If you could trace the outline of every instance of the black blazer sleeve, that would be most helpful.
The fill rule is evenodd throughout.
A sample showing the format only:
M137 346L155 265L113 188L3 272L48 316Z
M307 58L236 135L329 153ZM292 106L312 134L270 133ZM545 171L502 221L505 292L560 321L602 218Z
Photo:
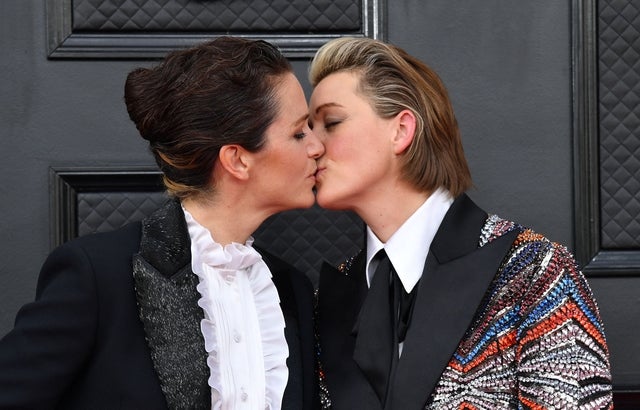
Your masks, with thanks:
M132 271L132 255L140 249L141 223L133 223L115 231L89 235L74 240L54 250L44 263L40 274L35 301L26 305L18 312L14 329L0 340L0 408L49 409L165 409L167 405L154 368L138 313Z
M22 307L16 318L14 329L0 340L0 408L53 408L73 382L86 357L90 354L96 331L96 314L97 306L95 281L90 260L80 247L70 243L57 248L47 259L42 268L38 282L35 301Z

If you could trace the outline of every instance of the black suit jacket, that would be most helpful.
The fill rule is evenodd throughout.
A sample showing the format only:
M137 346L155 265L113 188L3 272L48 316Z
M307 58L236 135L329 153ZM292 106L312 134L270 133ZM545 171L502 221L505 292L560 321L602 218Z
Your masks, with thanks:
M210 408L210 390L206 381L209 375L200 324L204 312L196 304L199 297L196 287L198 280L191 270L190 242L184 217L177 201L169 201L166 205L141 223L133 223L113 232L85 236L66 243L52 252L42 267L34 302L24 306L18 313L14 329L0 340L0 408L131 409ZM283 403L284 409L312 409L316 402L313 344L312 288L309 280L280 259L260 250L272 273L280 298L286 325L285 334L289 347L289 379Z
M392 394L386 408L396 410L417 410L424 407L449 360L468 328L480 303L500 264L515 238L515 231L479 248L478 242L487 214L475 205L465 194L452 204L432 242L418 287L412 319L392 384ZM368 292L365 274L366 256L364 250L356 256L348 269L341 271L325 264L320 275L318 295L318 325L320 341L320 357L333 410L372 410L383 409L380 401L363 370L367 365L357 361L357 357L367 357L366 353L356 351L358 345L367 348L368 340L358 344L358 317Z

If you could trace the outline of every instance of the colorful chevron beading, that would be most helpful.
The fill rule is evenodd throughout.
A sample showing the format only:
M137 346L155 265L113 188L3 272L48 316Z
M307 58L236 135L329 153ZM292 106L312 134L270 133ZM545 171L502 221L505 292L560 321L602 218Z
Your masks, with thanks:
M569 251L564 247L530 230L492 215L487 220L479 242L480 247L516 228L521 231L504 260L472 324L443 373L426 409L612 409L612 399L609 354L598 309L589 286Z

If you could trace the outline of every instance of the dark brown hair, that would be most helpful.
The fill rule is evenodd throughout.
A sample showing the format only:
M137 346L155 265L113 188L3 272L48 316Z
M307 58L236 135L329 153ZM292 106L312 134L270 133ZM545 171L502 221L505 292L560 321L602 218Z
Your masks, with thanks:
M391 118L406 109L412 111L417 120L416 133L411 144L402 156L402 176L419 190L430 192L440 187L447 188L455 197L472 186L471 176L464 153L457 123L447 91L437 74L426 65L397 46L367 38L344 38L333 39L318 50L311 64L309 74L311 84L315 87L322 79L333 73L341 71L351 71L359 76L358 92L367 99L376 113L383 118Z
M149 146L163 174L165 183L169 194L182 198L210 191L216 181L211 181L212 171L221 147L230 144L237 144L250 151L257 151L264 145L265 132L277 115L277 86L286 73L292 72L291 65L275 46L263 41L257 41L233 37L221 37L214 40L186 49L170 52L160 64L151 68L138 68L129 73L126 81L124 97L129 115L143 138L149 141Z

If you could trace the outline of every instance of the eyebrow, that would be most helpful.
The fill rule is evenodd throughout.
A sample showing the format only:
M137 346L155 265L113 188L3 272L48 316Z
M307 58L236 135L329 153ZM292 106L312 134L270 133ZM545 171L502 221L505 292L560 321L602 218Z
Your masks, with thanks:
M333 107L343 107L342 105L334 102L328 102L330 103L326 103L319 106L315 109L314 114L317 114L322 110L326 108Z
M295 126L303 122L306 122L309 116L309 113L306 113L303 115L298 119L292 123Z

